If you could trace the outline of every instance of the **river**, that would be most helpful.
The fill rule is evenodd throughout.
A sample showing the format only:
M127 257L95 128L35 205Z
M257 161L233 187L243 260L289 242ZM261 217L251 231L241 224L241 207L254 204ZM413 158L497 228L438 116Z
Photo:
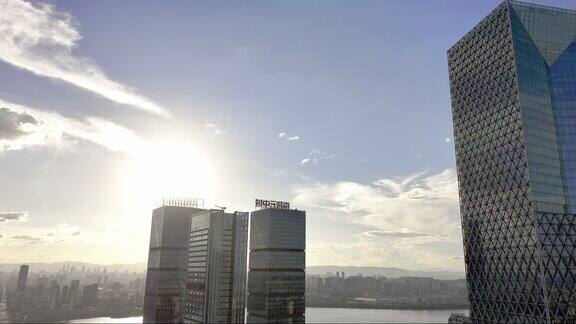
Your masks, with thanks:
M378 309L360 309L338 308L314 308L306 308L306 322L311 323L447 323L449 317L451 313L467 313L467 310L400 310ZM142 317L114 318L103 317L97 318L70 321L70 323L142 323Z

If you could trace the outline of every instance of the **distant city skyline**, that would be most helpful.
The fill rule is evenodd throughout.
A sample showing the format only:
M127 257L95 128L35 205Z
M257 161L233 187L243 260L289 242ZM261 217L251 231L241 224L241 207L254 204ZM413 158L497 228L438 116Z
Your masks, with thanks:
M233 210L251 211L255 197L289 201L293 208L307 210L307 265L377 266L421 270L464 270L445 52L500 1L365 1L361 7L351 1L309 2L227 2L47 1L0 0L0 183L0 259L7 263L78 261L105 264L146 262L153 204L161 196L184 196L204 198L208 208L221 204ZM576 10L576 3L567 0L537 2Z

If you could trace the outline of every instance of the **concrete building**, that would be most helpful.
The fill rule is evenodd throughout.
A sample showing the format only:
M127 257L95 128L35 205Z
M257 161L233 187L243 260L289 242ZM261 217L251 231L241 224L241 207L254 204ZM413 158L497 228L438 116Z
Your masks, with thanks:
M273 204L266 203L262 205L271 205L277 207L265 208L251 213L250 229L250 247L248 293L248 323L263 323L267 322L280 323L301 323L305 321L305 257L306 235L306 211L288 209L287 203Z
M193 216L191 220L188 258L186 311L185 322L190 323L244 323L245 312L247 242L248 214L239 212L231 213L226 213L222 210L209 210Z

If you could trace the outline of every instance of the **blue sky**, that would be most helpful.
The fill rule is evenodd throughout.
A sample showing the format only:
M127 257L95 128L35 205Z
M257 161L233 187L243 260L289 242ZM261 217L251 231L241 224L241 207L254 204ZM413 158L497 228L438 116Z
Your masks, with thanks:
M0 223L1 258L9 262L78 260L108 263L146 261L152 198L174 189L176 194L205 197L208 207L216 204L249 211L256 197L291 201L294 206L308 211L308 265L394 266L415 269L463 270L455 177L446 50L496 6L499 1L205 1L56 1L27 3L1 0L0 28L0 80L0 104L17 114L2 113L17 127L20 116L31 115L39 122L26 125L23 133L39 135L25 139L12 135L0 150L0 214L17 215ZM576 9L574 1L539 1L543 4ZM44 18L35 26L17 15Z

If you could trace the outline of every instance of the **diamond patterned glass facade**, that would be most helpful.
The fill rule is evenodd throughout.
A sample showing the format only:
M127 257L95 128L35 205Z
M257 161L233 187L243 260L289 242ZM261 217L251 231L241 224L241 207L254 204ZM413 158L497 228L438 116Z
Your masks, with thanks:
M576 322L576 254L574 248L576 235L576 12L514 1L505 1L448 51L451 93L466 269L470 303L470 317L477 322Z

